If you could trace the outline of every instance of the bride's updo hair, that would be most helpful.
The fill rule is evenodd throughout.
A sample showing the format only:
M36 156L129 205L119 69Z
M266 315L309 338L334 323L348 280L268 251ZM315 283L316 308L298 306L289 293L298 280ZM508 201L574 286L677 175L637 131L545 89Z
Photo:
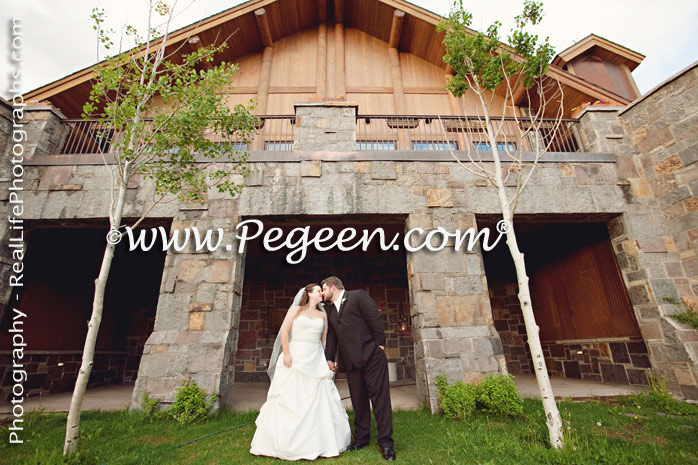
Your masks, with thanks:
M320 287L320 285L316 283L311 283L305 286L305 291L302 296L299 304L301 308L305 307L308 304L309 300L309 293L312 292L315 287Z

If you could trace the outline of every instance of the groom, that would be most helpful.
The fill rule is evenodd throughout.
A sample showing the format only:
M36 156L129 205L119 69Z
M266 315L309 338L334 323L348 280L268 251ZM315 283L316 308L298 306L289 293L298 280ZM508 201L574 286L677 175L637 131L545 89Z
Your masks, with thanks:
M364 290L345 291L342 282L339 278L332 276L322 281L322 293L326 304L328 327L325 355L331 370L336 371L335 361L338 347L342 369L346 371L351 400L355 413L354 442L348 446L347 451L357 450L368 445L370 434L370 417L369 398L373 406L378 428L378 444L385 460L395 460L394 444L392 438L392 412L390 396L387 359L384 353L386 339L383 326L375 303Z

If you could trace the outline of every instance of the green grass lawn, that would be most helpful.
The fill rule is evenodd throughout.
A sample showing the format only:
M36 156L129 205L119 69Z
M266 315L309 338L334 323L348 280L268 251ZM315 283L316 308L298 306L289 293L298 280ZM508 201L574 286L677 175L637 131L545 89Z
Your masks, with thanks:
M558 402L567 429L567 447L561 452L549 449L543 411L539 400L525 400L524 415L517 418L490 416L480 413L468 421L460 422L433 415L426 410L394 412L394 437L398 462L405 464L681 464L698 463L698 416L679 416L663 415L647 407L639 407L632 402L627 405L592 402L576 403L568 401ZM131 464L264 464L281 463L275 459L252 456L249 452L257 412L224 412L199 425L181 426L169 419L147 422L141 414L123 412L87 412L82 415L81 428L80 459L73 463L126 465ZM26 419L23 445L9 445L6 425L0 447L0 464L63 464L61 456L66 414L29 414ZM384 464L375 442L375 422L371 446L321 462L331 464Z

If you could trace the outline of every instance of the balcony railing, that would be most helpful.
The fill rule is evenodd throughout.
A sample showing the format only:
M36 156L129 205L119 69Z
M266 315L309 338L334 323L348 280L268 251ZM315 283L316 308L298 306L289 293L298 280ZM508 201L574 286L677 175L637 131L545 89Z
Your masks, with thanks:
M364 115L357 117L357 150L418 150L422 151L447 150L463 150L490 151L491 147L484 121L479 117L457 116L416 115L404 116ZM547 152L576 152L580 150L572 129L577 120L567 119L557 122L553 119L546 119L537 123L534 129L526 119L504 118L491 119L495 135L498 150L523 151L535 152L536 147L545 147Z
M454 116L440 117L433 115L364 115L356 117L356 151L396 150L421 151L465 150L490 151L491 147L483 122L478 117ZM558 123L551 119L545 120L534 129L528 127L525 119L499 118L493 121L494 130L497 134L497 146L500 150L523 151L535 151L536 145L544 147L550 152L578 152L579 148L574 133L574 126L578 120L566 119ZM96 120L63 120L58 145L58 154L91 154L110 153L113 149L113 141L120 135ZM249 142L238 138L225 138L215 134L207 136L218 143L229 145L236 151L293 151L295 115L270 115L262 117L257 133Z
M63 121L58 144L58 154L103 154L110 153L113 148L113 142L119 135L102 123L96 120L86 120L68 119ZM270 115L261 117L261 123L257 126L258 132L251 140L246 141L238 137L228 138L218 134L206 134L209 139L217 143L229 145L235 150L243 151L248 150L260 150L275 151L292 150L293 140L293 127L295 123L295 115Z

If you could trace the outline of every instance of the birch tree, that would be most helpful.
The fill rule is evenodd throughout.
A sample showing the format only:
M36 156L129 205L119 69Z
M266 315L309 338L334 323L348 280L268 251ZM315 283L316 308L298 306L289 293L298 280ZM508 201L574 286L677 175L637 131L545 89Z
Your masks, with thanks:
M245 176L247 153L232 150L246 143L255 131L257 119L251 112L254 105L229 107L222 92L224 87L230 85L237 66L224 62L214 66L214 56L226 47L226 37L219 44L187 49L187 40L171 45L167 41L173 10L165 3L151 0L149 4L147 29L142 36L130 25L123 29L117 54L96 67L89 101L83 107L83 119L90 119L93 130L88 136L100 147L109 147L103 155L104 165L111 177L109 210L104 212L109 219L110 228L99 274L95 281L94 299L81 363L68 414L64 446L64 456L73 456L78 448L81 405L92 368L96 342L103 310L105 290L116 245L125 233L125 226L137 228L158 203L177 199L184 202L203 202L210 187L234 196L243 188L235 174ZM140 217L129 225L125 225L123 216L127 202L127 187L132 179L139 189L152 189L152 196L143 207ZM91 15L97 35L98 49L114 47L110 31L104 31L105 12L95 9ZM121 53L125 43L134 48Z
M563 427L548 375L532 305L525 259L518 246L515 230L514 214L521 193L529 182L538 162L547 152L558 150L558 145L571 135L570 129L563 123L563 90L560 83L546 75L554 51L547 38L543 40L527 31L542 19L542 3L526 0L521 14L515 17L515 25L505 44L499 34L501 22L495 22L484 32L469 30L473 15L464 9L462 1L456 2L447 18L438 28L446 33L444 41L446 49L445 61L455 72L446 88L457 98L468 92L476 96L478 116L467 119L458 130L466 144L463 148L467 155L462 160L451 150L455 159L462 167L495 187L506 231L506 242L515 266L518 285L518 296L525 323L526 332L549 433L550 444L556 449L563 446ZM447 127L442 120L442 134L455 130ZM520 108L519 101L528 104L528 108ZM492 157L485 160L485 154L490 152Z

